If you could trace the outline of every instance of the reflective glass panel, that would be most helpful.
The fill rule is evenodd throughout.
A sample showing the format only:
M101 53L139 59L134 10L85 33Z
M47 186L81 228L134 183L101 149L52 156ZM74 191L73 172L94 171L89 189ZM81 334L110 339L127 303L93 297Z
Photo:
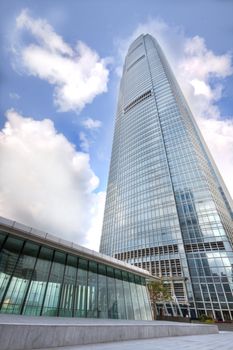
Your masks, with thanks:
M76 289L77 263L78 258L74 256L68 255L67 260L62 288L60 300L59 311L59 316L64 316L69 317L73 316L73 312L75 295Z
M107 295L108 297L107 288L107 283L106 270L106 266L101 264L98 264L98 318L108 318L108 302Z
M77 284L75 290L74 316L76 317L86 317L87 311L87 283L88 265L88 261L80 258L79 261L77 277Z
M115 273L116 291L117 306L118 318L121 319L126 319L126 313L125 302L123 286L122 276L122 272L120 270L116 269L115 268Z
M10 300L4 297L10 282L10 279L15 269L15 267L19 257L19 252L21 251L23 244L23 240L17 239L12 237L8 237L3 248L2 249L1 253L0 266L0 299L2 308L1 311L2 312L7 309L7 306Z
M23 310L23 314L28 315L40 315L41 311L41 308L43 304L44 296L48 280L53 254L53 250L45 247L41 247L40 251L39 256L36 263L34 272L33 274Z
M21 313L22 304L28 288L31 279L34 273L34 268L37 254L39 249L38 245L32 243L27 241L24 246L16 265L12 278L8 287L7 292L5 296L5 300L2 306L3 313L14 313L16 314Z
M116 284L114 276L114 271L112 267L107 267L107 288L108 306L108 318L118 319L118 312L116 294Z
M64 268L65 266L66 254L61 252L55 251L54 259L52 265L46 292L43 308L42 313L42 315L51 316L57 316L58 312L59 300L61 292L61 288L63 280Z

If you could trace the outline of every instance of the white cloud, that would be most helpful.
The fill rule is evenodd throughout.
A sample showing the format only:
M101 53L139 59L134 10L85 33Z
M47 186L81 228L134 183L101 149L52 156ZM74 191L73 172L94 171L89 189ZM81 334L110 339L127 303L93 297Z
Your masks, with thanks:
M15 59L14 66L19 67L25 73L39 78L46 81L54 86L54 102L58 110L64 112L72 110L73 111L79 112L84 108L86 104L91 103L97 95L107 91L108 77L109 73L107 66L109 59L101 59L95 51L88 47L85 43L78 41L74 49L73 49L65 42L61 36L57 35L49 23L42 19L35 19L30 16L27 10L23 10L17 18L16 23L16 37L13 51L15 55ZM33 38L32 44L18 44L22 35L23 30L29 32Z
M91 226L87 233L87 238L88 244L87 244L89 248L95 250L99 249L100 240L102 229L103 220L105 204L106 193L104 192L100 192L96 195L95 200L96 198L96 204L93 208L92 216L91 221Z
M180 82L187 98L193 107L194 113L197 117L208 118L212 118L216 119L221 117L220 111L217 105L217 101L221 99L223 88L223 79L228 76L232 75L233 71L231 63L231 57L229 54L219 55L215 55L212 51L207 49L204 39L197 36L190 38L184 38L184 49L183 54L175 68L179 82Z
M184 54L185 56L180 65L182 69L184 69L186 75L190 76L194 76L202 80L205 80L211 76L215 76L221 78L225 77L232 74L231 59L230 54L219 55L215 55L212 51L207 49L204 39L198 36L193 37L185 39Z
M84 132L80 132L79 134L80 142L81 140L80 145L81 148L84 152L88 152L90 147L90 142L87 137L85 133Z
M25 29L29 31L39 42L42 46L46 47L50 51L54 52L58 52L62 54L66 54L73 57L73 52L69 45L64 42L61 36L55 33L51 25L44 20L40 19L34 20L29 14L28 10L24 9L16 19L16 25L18 29Z
M211 99L214 98L214 95L211 90L210 86L205 83L205 82L195 78L196 79L191 80L190 83L193 86L194 90L194 95L203 95L207 98Z
M224 78L233 74L233 70L231 61L232 57L229 53L221 54L216 54L207 48L205 40L199 36L187 37L182 28L169 26L167 23L160 19L153 20L153 19L139 25L131 36L124 40L119 40L117 43L120 55L123 59L127 51L129 44L138 36L143 33L150 33L157 39L163 50L187 99L206 141L233 198L233 184L232 180L233 168L233 116L229 117L222 116L218 106L218 102L222 97L224 89ZM116 73L119 74L119 66Z
M215 119L209 119L199 118L199 124L201 129L204 137L210 149L212 154L216 160L219 168L223 176L228 189L233 197L233 186L232 182L233 168L233 118L227 120Z
M93 120L92 118L88 118L82 121L82 125L86 128L92 130L100 128L102 126L102 122L99 120Z
M10 98L14 100L19 100L20 98L20 97L17 93L11 92L10 91L9 96Z
M1 165L0 174L0 215L55 234L59 237L66 239L98 249L98 244L101 229L99 223L102 219L101 209L104 194L95 192L99 182L90 166L88 154L76 151L74 146L61 134L57 133L51 120L47 119L39 121L24 117L12 109L6 112L7 121L0 133L0 161Z

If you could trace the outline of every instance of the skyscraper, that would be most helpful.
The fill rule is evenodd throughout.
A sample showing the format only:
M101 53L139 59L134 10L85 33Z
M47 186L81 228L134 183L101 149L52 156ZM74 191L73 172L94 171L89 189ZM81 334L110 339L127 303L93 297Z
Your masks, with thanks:
M233 319L233 220L233 207L232 200L209 152L187 103L163 53L157 41L149 34L140 36L130 45L125 61L120 87L109 177L100 251L148 270L154 275L162 276L170 282L173 296L181 304L189 304L192 317L197 317L204 313L218 319Z

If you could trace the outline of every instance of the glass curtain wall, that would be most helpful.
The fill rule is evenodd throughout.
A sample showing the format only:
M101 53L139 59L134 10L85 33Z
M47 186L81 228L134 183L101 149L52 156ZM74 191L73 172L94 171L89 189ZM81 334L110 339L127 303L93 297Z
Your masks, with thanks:
M126 319L138 319L151 320L151 312L145 280L143 277L90 260L84 259L37 243L0 232L0 313L31 315L78 317Z
M220 320L233 320L233 227L232 223L233 211L232 200L202 137L194 118L164 55L156 40L151 36L146 34L138 37L130 46L125 59L119 93L109 175L100 251L121 260L149 271L152 275L162 277L169 283L172 294L184 316L190 311L193 318L205 314ZM142 317L135 303L134 318Z

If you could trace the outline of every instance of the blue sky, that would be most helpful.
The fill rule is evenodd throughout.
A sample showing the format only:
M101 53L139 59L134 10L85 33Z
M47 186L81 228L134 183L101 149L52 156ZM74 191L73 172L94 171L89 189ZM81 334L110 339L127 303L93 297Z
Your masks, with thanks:
M73 0L65 1L14 1L10 0L1 5L1 69L0 160L2 165L0 185L0 215L8 217L56 234L64 238L98 249L109 164L120 73L124 56L130 42L142 32L149 32L158 39L167 56L209 146L232 195L233 189L231 178L233 170L233 120L232 116L233 96L232 44L233 24L232 19L233 1L184 1L180 0L136 1Z

